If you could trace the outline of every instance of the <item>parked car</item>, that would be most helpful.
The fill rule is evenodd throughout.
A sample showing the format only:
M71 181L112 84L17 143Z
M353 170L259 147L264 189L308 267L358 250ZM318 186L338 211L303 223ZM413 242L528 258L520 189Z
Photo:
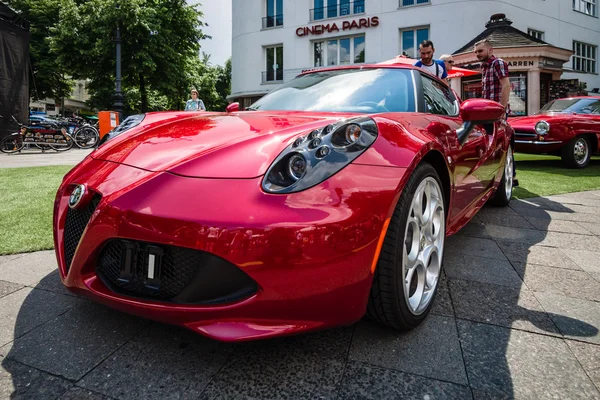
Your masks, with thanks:
M584 96L558 99L548 103L537 113L531 116L514 118L508 121L515 131L515 151L519 152L537 154L547 154L560 156L565 166L576 168L585 168L589 163L592 155L599 152L600 130L600 97Z
M476 98L460 103L448 86L425 72L408 65L385 66L363 65L323 69L302 74L240 112L237 102L230 105L227 112L160 112L128 117L89 156L65 176L56 196L54 212L54 238L61 279L67 288L100 303L147 318L183 326L212 338L229 342L293 334L349 324L368 314L372 319L398 329L412 329L422 322L432 307L440 276L446 237L460 230L487 201L507 206L512 194L513 175L510 127L500 119L504 111L499 103Z

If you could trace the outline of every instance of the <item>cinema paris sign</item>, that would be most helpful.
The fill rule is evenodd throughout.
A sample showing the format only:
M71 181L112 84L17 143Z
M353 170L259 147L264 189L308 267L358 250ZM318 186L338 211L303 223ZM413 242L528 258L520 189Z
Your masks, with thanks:
M364 18L348 21L343 21L340 28L337 23L315 25L308 27L298 27L295 34L300 37L311 35L319 35L325 33L330 33L344 31L348 31L353 29L357 29L375 27L379 25L379 18L377 16L369 18Z

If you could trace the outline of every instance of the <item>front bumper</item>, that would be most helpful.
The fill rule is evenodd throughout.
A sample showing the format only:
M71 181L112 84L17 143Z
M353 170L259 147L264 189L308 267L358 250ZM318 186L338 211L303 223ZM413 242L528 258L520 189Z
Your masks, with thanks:
M391 216L405 178L405 169L350 165L323 183L303 192L287 195L269 195L260 190L260 179L204 179L183 177L167 173L155 173L119 164L87 159L66 176L57 194L54 213L54 239L61 278L67 288L113 308L154 320L185 326L212 338L227 341L246 340L301 332L353 323L364 315L372 278L372 265L378 254L378 246L385 220ZM149 298L121 291L98 274L99 259L106 246L116 239L146 243L162 248L175 247L197 251L222 260L240 270L256 284L255 290L229 301L191 304L157 298ZM66 228L69 195L75 184L85 184L90 192L101 196L84 227L72 255L68 257L65 239L70 233ZM226 277L210 277L216 285Z

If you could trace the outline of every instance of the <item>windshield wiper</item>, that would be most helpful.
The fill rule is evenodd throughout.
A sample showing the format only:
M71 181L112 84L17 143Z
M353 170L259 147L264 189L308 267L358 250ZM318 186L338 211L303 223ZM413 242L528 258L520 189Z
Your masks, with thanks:
M258 108L250 107L248 107L244 110L249 111L258 111Z

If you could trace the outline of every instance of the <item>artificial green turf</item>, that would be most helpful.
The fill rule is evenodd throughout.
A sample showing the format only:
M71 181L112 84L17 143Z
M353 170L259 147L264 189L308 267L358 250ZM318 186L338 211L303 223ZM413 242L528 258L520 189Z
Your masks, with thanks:
M600 157L593 157L589 165L583 169L571 169L563 167L560 157L516 153L515 156L517 172L517 178L519 182L519 187L514 188L513 197L518 198L527 198L552 195L566 193L600 189Z
M49 166L47 167L13 168L0 169L0 255L43 250L53 248L52 223L53 204L56 192L64 176L73 166Z

